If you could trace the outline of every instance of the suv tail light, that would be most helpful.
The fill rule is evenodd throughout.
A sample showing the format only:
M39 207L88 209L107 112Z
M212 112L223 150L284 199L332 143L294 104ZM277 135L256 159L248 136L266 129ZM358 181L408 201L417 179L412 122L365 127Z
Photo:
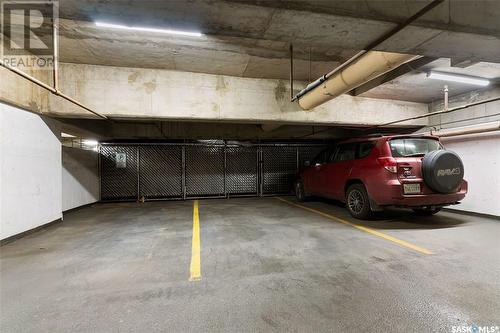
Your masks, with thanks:
M380 157L379 159L378 157L378 162L387 170L392 173L397 173L397 161L392 157Z

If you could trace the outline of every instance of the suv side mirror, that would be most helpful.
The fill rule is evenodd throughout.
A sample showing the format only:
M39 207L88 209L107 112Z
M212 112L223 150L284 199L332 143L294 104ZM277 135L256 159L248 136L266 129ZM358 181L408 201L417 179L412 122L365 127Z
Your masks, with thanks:
M311 162L307 160L307 161L304 162L304 166L309 167L311 164Z

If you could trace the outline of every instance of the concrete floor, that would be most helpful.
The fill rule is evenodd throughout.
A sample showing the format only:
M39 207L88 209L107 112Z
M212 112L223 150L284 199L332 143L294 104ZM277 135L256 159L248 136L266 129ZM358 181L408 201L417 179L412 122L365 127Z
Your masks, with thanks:
M68 213L63 223L1 247L1 332L65 332L238 331L356 332L365 331L436 331L451 332L454 325L500 326L500 221L445 212L429 218L416 217L406 212L391 212L374 221L362 222L351 219L345 209L331 202L319 201L307 202L308 206L433 251L431 255L423 254L379 237L272 198L244 198L227 200L200 200L201 256L202 280L194 282L188 281L191 249L193 202L164 202L99 204Z

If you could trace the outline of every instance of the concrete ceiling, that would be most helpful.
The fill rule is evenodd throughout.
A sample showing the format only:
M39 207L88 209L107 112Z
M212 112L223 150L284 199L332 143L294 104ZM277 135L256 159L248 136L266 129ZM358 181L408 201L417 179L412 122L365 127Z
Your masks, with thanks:
M234 140L292 140L296 141L307 140L328 140L375 133L412 133L423 126L402 125L384 128L374 128L355 126L338 126L286 125L273 127L267 130L260 124L241 124L206 122L154 121L118 121L108 122L86 119L59 119L58 124L62 132L81 138L103 141L121 139L126 140L134 139L149 140L153 139L160 140L169 140L176 139L180 140L207 139Z
M426 5L429 1L232 1L206 0L176 1L132 0L62 0L60 4L60 55L63 62L132 67L155 68L257 78L289 79L289 44L293 42L295 53L295 77L299 80L313 80L334 68L359 50ZM415 54L458 61L486 62L463 69L449 68L449 60L440 60L430 64L426 68L464 72L471 75L499 78L500 49L500 1L445 1L421 19L381 45L378 50ZM363 94L368 97L400 99L419 102L429 102L439 97L442 83L429 81L423 73L413 72ZM205 35L201 38L170 36L156 33L136 32L96 27L94 21L150 27L202 31ZM450 85L451 93L471 90L468 86Z
M481 62L471 65L465 68L450 67L450 59L442 58L423 66L416 70L384 84L372 89L360 96L376 98L386 98L424 103L428 103L437 100L443 99L443 93L444 85L448 86L450 96L458 95L473 90L482 90L477 87L466 84L429 79L427 77L427 72L432 70L441 72L461 74L471 76L475 76L494 80L491 84L497 84L500 77L500 64ZM491 88L489 86L482 88L483 90Z

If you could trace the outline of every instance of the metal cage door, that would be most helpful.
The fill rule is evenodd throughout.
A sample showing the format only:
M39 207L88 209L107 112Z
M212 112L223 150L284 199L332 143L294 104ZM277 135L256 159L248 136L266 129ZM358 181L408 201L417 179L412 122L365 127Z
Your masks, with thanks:
M279 194L287 194L292 192L294 178L297 171L297 148L289 146L264 146L262 149L262 195Z
M138 196L138 147L130 146L101 146L100 151L101 189L101 200L136 200Z
M224 179L225 175L224 146L185 146L185 183L186 197L221 197L225 196L225 183Z
M183 197L183 192L182 179L183 175L182 162L182 146L158 145L160 146L141 146L139 154L139 186L140 196L147 200L150 199L179 199Z
M257 147L228 146L226 149L226 191L228 196L256 196L259 194L258 189L258 152Z

